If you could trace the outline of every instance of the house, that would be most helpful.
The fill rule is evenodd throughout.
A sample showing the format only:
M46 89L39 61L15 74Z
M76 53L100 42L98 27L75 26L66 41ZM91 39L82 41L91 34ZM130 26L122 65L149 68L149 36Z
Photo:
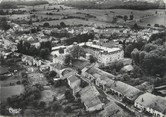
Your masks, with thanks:
M22 61L23 62L27 65L33 66L32 65L36 66L40 66L41 64L41 60L37 59L39 58L30 57L32 56L23 55L21 59Z
M33 64L33 57L24 55L22 57L22 62L23 62L27 65L28 65L32 66Z
M50 70L50 66L48 65L41 65L39 69L40 69L41 72L45 71L49 71Z
M97 84L96 79L98 79L98 80L100 79L96 78L97 74L100 76L102 76L104 78L108 77L106 78L110 79L114 79L115 76L111 74L107 73L103 71L98 68L95 68L94 65L96 64L83 68L85 69L82 69L82 74L83 76L88 78L90 80L95 83L96 82Z
M72 75L68 77L67 80L69 87L73 90L73 94L75 94L81 90L80 85L81 84L81 80L78 75Z
M140 95L135 101L134 106L142 111L147 112L154 115L154 116L159 117L166 117L166 99L162 97L153 95L154 94L148 93L147 93Z
M110 92L111 91L117 95L117 96L122 97L122 101L129 102L127 103L134 104L135 99L137 99L137 97L141 95L143 92L140 90L132 86L127 84L120 81L114 81L114 83L108 83L107 86L108 87L110 88Z
M123 111L123 109L116 104L115 103L114 101L110 101L99 114L100 117L128 117L128 114Z
M84 103L86 111L91 112L99 110L102 110L105 104L101 101L100 97L100 93L99 92L96 88L95 86L88 86L84 88L78 93L80 94L82 103Z

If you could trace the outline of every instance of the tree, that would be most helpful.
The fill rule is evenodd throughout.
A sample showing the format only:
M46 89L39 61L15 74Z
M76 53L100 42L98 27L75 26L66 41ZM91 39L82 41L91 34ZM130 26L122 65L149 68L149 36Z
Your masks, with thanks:
M70 90L66 90L65 94L65 98L68 99L74 98L73 97L73 96Z
M54 77L58 74L54 71L50 71L49 76L50 77Z
M162 76L165 74L166 64L166 60L165 56L164 52L165 54L165 49L163 48L158 48L156 49L151 51L144 56L144 59L142 65L143 67L146 71L147 72L152 75L154 75L158 74Z
M112 23L116 23L117 21L117 17L113 17Z
M58 103L54 103L53 106L52 106L54 111L57 111L61 109L61 107Z
M147 24L147 26L151 26L151 24Z
M40 54L39 54L42 59L47 59L50 53L49 49L47 48L42 49L40 50Z
M138 65L139 63L139 53L138 49L134 49L131 54L132 59L135 64Z
M126 15L124 15L124 21L126 22L128 18L128 16Z
M134 15L132 13L130 16L130 20L133 20L134 19Z
M159 24L154 24L154 27L159 27Z
M9 29L10 29L10 25L7 23L7 19L5 18L1 18L0 21L0 29L4 30L5 31Z
M45 102L41 101L39 105L40 108L45 108L46 104Z
M150 43L148 45L147 43L144 47L144 51L149 52L158 48L158 46L154 44Z
M62 28L66 27L66 25L63 21L62 23L61 21L60 26Z
M155 14L159 13L157 12L159 11L155 11Z
M31 45L29 49L29 55L36 56L34 55L38 55L39 52L37 48L33 45Z
M69 51L69 52L75 60L76 59L77 59L82 56L84 57L85 56L85 52L83 48L78 45L74 45L73 47L68 49L67 51Z
M131 52L133 51L134 47L132 44L130 44L126 46L125 51L125 56L127 57L131 57Z
M48 48L51 53L52 47L51 41L47 41L45 42L41 42L40 45L40 50L44 48Z
M51 25L47 22L43 24L43 27L49 27Z
M65 56L64 63L66 65L70 65L71 62L72 64L73 58L71 55L72 54L68 54Z
M59 51L60 54L64 54L64 49L62 48L60 48Z
M115 61L111 63L110 62L109 68L112 70L116 70L114 71L119 72L123 66L123 62L121 61Z
M88 86L88 83L85 81L81 80L80 88L81 87L82 88L86 88L84 87Z
M132 28L132 29L137 30L141 29L140 28L137 24L138 23L135 23Z
M69 106L68 106L64 108L64 112L67 113L71 113L72 111L71 107Z
M96 62L96 58L94 56L90 55L89 59L90 63L95 63Z

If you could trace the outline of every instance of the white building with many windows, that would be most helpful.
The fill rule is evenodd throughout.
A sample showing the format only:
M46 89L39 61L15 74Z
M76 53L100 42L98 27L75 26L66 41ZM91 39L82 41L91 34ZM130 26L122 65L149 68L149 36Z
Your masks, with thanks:
M84 43L78 44L83 47L87 53L91 54L95 57L97 58L98 62L103 64L106 65L111 62L116 61L114 60L119 60L124 58L124 52L122 48L118 47L109 48L107 47L101 46L94 44L91 42L88 42Z

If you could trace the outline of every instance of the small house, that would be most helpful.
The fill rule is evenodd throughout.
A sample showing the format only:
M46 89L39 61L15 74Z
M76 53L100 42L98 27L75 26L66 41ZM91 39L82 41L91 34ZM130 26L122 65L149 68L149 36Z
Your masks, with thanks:
M73 90L73 94L75 94L81 90L80 86L81 82L81 78L80 80L79 76L75 75L72 75L68 77L67 80L69 87Z
M100 94L98 90L97 90L95 86L88 86L84 88L78 93L80 94L82 103L84 103L84 104L86 111L91 112L99 110L102 110L103 109L105 104L101 101Z

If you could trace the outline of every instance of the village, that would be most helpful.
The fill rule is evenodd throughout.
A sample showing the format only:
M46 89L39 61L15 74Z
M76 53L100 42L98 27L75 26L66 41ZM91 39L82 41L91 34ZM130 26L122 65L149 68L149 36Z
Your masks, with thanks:
M119 80L116 75L110 73L100 68L102 68L115 61L121 61L123 65L121 69L122 73L130 74L133 70L132 59L126 57L127 55L124 51L124 43L136 43L140 41L147 42L151 37L151 35L163 32L159 29L151 28L147 28L137 31L131 29L126 27L116 27L98 28L94 26L80 27L63 27L64 23L61 23L62 29L39 27L41 28L22 26L16 23L8 22L10 24L11 28L5 32L1 30L0 47L1 45L1 62L0 73L2 88L1 106L4 106L4 102L10 104L2 110L3 114L10 115L5 109L11 106L14 108L19 108L23 107L23 112L21 113L25 116L38 114L49 115L61 115L65 116L65 113L71 116L88 116L86 115L97 117L118 117L116 116L131 117L135 116L140 117L147 116L166 117L166 97L165 86L159 87L155 87L157 91L159 88L160 96L152 93L153 89L153 86L144 83L136 87ZM27 100L32 101L32 104L27 104ZM50 110L43 113L39 113L43 110ZM32 33L32 29L37 31L36 33ZM20 32L30 32L28 34ZM144 90L140 88L146 86ZM14 92L9 94L8 91ZM71 38L71 34L75 38ZM21 103L24 98L25 101ZM17 105L16 102L20 102ZM37 111L38 108L41 111ZM44 49L41 48L43 45Z
M166 26L161 22L148 22L147 18L156 17L163 17L166 13L164 10L157 9L144 11L127 9L90 9L67 6L58 2L54 4L46 1L20 1L20 4L9 1L9 3L0 5L0 95L0 115L5 116L24 116L31 117L35 116L64 117L150 117L166 117ZM13 113L9 110L13 108ZM14 110L19 110L18 112Z

